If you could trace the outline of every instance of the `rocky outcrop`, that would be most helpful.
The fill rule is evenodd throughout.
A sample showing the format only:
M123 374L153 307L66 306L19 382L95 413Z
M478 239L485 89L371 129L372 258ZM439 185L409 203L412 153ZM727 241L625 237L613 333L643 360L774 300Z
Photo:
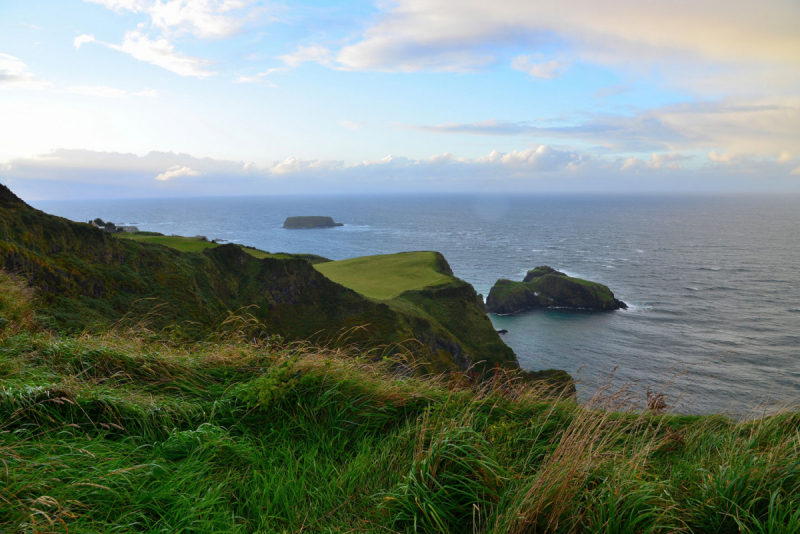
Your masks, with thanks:
M488 313L509 314L539 308L567 308L609 311L628 308L625 303L615 298L610 289L605 285L569 276L548 266L540 266L528 272L523 281L519 282L503 279L498 280L492 288L486 302L486 309Z
M291 229L300 229L325 228L340 226L344 224L334 222L332 217L322 216L296 216L292 217L287 217L282 228Z

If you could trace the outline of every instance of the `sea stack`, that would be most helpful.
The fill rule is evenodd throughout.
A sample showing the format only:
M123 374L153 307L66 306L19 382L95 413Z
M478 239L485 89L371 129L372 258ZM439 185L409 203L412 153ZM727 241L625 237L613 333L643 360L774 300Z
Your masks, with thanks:
M287 217L283 225L283 228L290 229L300 229L325 228L340 226L344 224L335 222L332 217L324 216L295 216L293 217Z
M523 281L519 282L503 279L498 280L492 288L486 302L486 311L490 313L503 314L510 314L538 308L565 308L609 311L628 308L625 303L615 298L613 292L605 285L569 276L548 266L540 266L528 272Z

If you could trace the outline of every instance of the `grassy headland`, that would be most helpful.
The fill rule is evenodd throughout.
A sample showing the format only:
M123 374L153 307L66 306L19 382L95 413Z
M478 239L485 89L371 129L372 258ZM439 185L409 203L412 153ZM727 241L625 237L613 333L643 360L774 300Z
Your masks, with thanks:
M553 397L542 385L518 384L499 370L493 380L476 385L459 376L399 377L390 362L376 362L357 353L271 338L253 339L251 320L232 318L203 343L188 342L168 331L116 328L89 335L62 334L41 323L35 297L22 279L0 273L0 532L142 532L297 533L301 532L590 533L791 533L800 531L800 415L792 413L737 423L719 416L658 415L635 405L643 392L600 391L588 405Z
M330 279L363 295L376 299L384 300L393 298L406 291L441 285L445 284L453 280L452 276L437 269L438 255L433 252L407 252L403 253L361 257L315 265L316 269Z

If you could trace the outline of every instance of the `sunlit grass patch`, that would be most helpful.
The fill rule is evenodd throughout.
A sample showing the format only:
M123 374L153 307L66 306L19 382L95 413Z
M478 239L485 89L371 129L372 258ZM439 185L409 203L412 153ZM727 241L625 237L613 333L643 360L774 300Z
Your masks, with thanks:
M451 281L452 277L439 271L436 267L436 254L432 252L406 252L396 254L369 256L330 262L315 265L316 269L330 279L368 297L382 300L394 298L405 291L446 284Z

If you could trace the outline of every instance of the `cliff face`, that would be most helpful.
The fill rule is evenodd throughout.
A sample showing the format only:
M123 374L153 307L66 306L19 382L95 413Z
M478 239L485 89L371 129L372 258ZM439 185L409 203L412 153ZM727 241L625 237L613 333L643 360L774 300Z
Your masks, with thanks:
M151 328L176 327L186 334L201 338L233 312L245 308L265 325L266 334L279 334L290 340L307 340L336 343L344 332L347 343L354 343L366 349L375 348L391 353L405 352L426 371L442 371L452 368L466 369L475 362L516 366L514 352L502 343L486 317L480 313L468 283L442 293L410 292L407 298L416 302L415 307L392 306L373 301L327 279L303 259L256 259L235 245L225 245L195 253L184 253L165 247L115 237L87 224L76 223L30 208L4 187L0 191L0 267L23 275L37 291L37 297L51 319L62 328L79 330L99 324L108 324L125 317L132 322L145 317ZM476 319L468 332L459 327L459 315Z
M503 279L498 280L491 290L486 302L486 308L489 313L508 314L538 308L571 308L609 311L628 308L625 303L617 299L607 286L597 283L571 277L547 266L540 266L528 272L522 283Z

